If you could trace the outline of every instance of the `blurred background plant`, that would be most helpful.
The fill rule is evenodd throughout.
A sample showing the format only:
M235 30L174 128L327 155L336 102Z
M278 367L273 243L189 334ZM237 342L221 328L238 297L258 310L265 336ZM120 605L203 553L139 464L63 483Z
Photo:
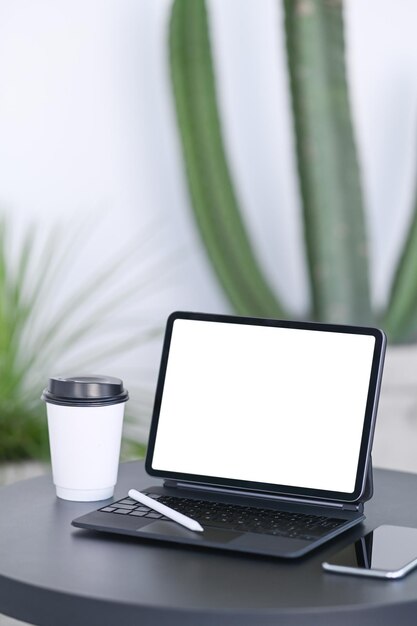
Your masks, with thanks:
M135 238L130 249L106 257L105 263L98 263L95 271L83 273L72 291L59 300L60 285L66 282L74 261L91 232L84 220L82 227L51 227L45 237L34 225L29 226L15 244L15 251L11 250L12 229L7 219L3 216L0 220L0 460L16 460L30 458L47 460L49 456L49 449L45 406L40 397L49 377L60 373L101 373L106 363L125 353L150 342L161 334L161 328L138 317L130 324L119 324L114 315L126 309L132 301L143 304L163 285L172 265L153 252L152 232L144 233L140 241ZM153 390L136 384L136 380L124 381L131 395L126 411L126 427L122 450L124 457L142 456L145 449L147 424L143 424L143 414L149 414ZM127 282L122 279L138 248L142 257L135 261L138 270L134 279ZM142 419L142 438L136 436ZM110 374L118 375L113 369Z
M392 280L388 302L381 312L371 306L369 270L369 240L366 230L360 174L351 119L348 87L346 78L343 10L343 0L284 0L284 6L288 72L292 105L299 189L301 200L311 304L305 318L328 322L382 325L392 342L411 340L417 331L417 201L414 201L414 215ZM259 262L243 219L239 194L235 187L226 155L218 106L211 48L209 21L205 0L174 0L170 24L170 64L176 111L194 216L211 263L225 292L236 312L240 314L287 318L297 317L283 305L275 290L271 287Z
M390 336L373 458L379 465L415 470L417 343L407 342L415 336L417 222L412 211L416 164L417 48L414 28L417 6L413 0L402 0L401 11L389 0L331 0L151 1L29 3L22 0L4 1L6 19L0 20L0 205L7 216L4 240L6 267L1 288L3 325L2 372L4 394L0 420L18 420L25 410L36 440L40 422L31 419L36 409L45 420L39 393L50 373L69 373L86 360L85 372L120 373L131 393L126 438L138 444L125 450L130 456L147 439L150 409L160 355L161 338L145 339L131 350L129 338L163 326L168 313L176 309L286 317L372 322L383 325ZM51 352L66 335L68 343L29 370L30 353L54 324L60 310L71 309L77 293L125 256L128 271L117 271L73 312L49 344ZM31 224L36 225L20 305L35 298L34 311L24 323L11 296ZM111 305L98 324L70 342L72 330L85 325L107 299ZM143 232L157 210L158 220L147 247L132 233ZM52 247L51 224L69 219L80 227L81 241L72 226L61 228ZM172 268L169 250L180 246L185 261L164 280ZM98 207L97 218L88 233L81 232L87 208ZM132 297L122 301L121 275L132 273ZM10 365L20 330L11 327L23 325L16 365ZM50 275L35 299L36 283L46 270ZM70 248L58 271L54 270L65 248ZM136 288L150 270L146 289Z

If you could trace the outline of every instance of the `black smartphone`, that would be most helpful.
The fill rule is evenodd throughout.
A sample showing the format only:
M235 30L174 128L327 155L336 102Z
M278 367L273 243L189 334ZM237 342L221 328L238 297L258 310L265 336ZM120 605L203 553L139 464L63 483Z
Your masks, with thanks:
M417 528L388 525L382 525L362 537L335 554L327 561L322 563L323 569L329 572L386 579L395 579L402 578L417 566Z

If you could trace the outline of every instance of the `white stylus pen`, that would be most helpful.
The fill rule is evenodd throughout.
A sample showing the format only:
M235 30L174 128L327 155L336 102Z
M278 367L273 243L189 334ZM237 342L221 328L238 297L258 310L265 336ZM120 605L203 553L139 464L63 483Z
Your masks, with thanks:
M148 496L132 488L128 493L129 497L154 510L193 531L202 532L204 529L197 521L184 515Z

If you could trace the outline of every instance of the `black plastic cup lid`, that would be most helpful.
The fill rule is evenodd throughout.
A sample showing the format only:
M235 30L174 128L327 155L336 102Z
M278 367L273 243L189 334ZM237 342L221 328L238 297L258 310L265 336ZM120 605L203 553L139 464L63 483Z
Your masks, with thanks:
M71 406L101 406L115 404L128 401L128 391L124 389L122 380L114 377L104 376L75 376L73 377L50 377L48 386L43 392L41 399L52 404Z

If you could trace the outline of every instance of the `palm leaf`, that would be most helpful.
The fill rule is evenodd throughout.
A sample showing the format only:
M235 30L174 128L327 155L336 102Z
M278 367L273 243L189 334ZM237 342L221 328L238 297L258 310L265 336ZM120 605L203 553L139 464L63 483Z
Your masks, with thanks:
M81 241L77 230L59 232L55 227L42 238L36 228L31 227L24 233L14 264L7 246L9 228L4 218L0 222L0 458L7 459L31 456L43 458L48 454L48 441L44 407L40 400L40 395L53 366L62 354L72 354L87 339L103 343L99 333L105 331L115 314L131 300L144 300L161 287L174 265L154 256L155 246L150 245L154 235L141 242L135 239L130 248L111 260L98 272L85 279L75 294L67 294L54 314L45 317L44 312L61 281L61 276L66 276L68 263ZM124 353L151 340L161 331L157 326L134 328L140 323L136 319L133 332L129 332L129 325L124 325L119 337L114 337L105 344L80 356L85 366L97 364L100 360ZM133 261L140 262L138 268L142 276L130 284L115 289L119 272L123 275ZM136 258L134 253L138 247L147 257Z

